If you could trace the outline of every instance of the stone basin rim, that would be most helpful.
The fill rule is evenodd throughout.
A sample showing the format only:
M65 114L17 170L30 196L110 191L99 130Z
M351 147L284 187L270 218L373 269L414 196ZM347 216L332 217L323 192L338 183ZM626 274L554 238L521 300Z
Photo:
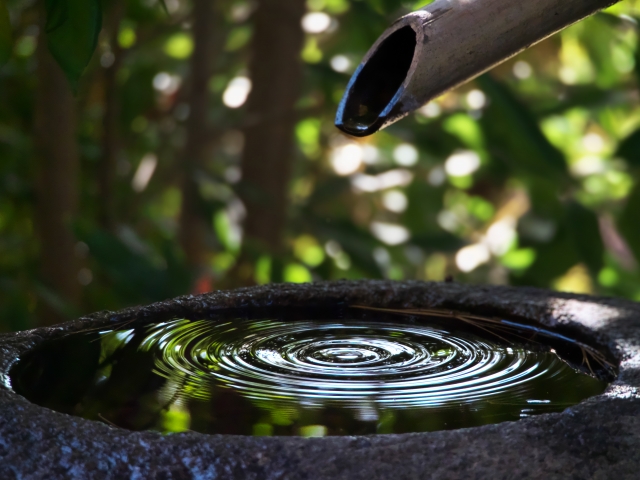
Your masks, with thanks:
M435 432L307 439L299 437L249 437L185 433L163 436L154 432L134 432L55 412L31 403L4 387L0 386L0 459L5 459L0 473L19 462L16 472L28 473L35 478L59 478L45 476L44 464L76 463L79 468L108 473L100 464L116 466L114 473L134 465L147 475L159 470L192 475L214 457L217 472L236 470L246 478L302 478L340 478L343 472L351 478L386 478L382 473L393 466L394 476L410 478L416 468L431 468L443 478L451 478L453 470L442 470L444 451L428 459L415 448L420 445L430 452L443 443L454 445L457 458L473 459L479 470L456 463L455 475L506 466L504 457L492 459L478 453L490 442L532 442L540 448L539 441L531 437L531 432L562 428L566 432L574 431L585 438L598 436L597 432L584 433L584 418L590 418L592 427L621 434L633 424L626 417L637 419L635 430L627 431L625 453L633 445L638 447L627 461L615 463L620 473L634 473L640 463L640 304L620 299L567 294L532 288L463 285L454 283L380 281L321 282L301 285L279 284L188 296L115 312L99 312L59 326L0 335L0 385L6 385L9 371L18 357L47 340L91 327L107 327L131 319L138 325L176 318L196 318L218 310L283 306L356 304L388 307L443 308L535 320L545 326L588 338L607 348L620 364L618 377L603 394L589 399L560 413L547 414L521 420L466 429ZM597 458L587 451L577 457L587 468L599 468ZM379 475L366 477L353 468L364 462ZM525 478L533 478L534 471L522 470L527 461L520 458L512 468L520 469ZM183 455L183 460L173 467L169 465L168 450ZM33 437L26 452L20 431L26 428ZM326 462L327 455L340 460L344 471L338 471ZM556 439L558 453L572 446ZM392 451L396 452L393 460L381 461ZM116 458L128 451L128 463ZM73 441L84 448L63 447ZM134 462L130 456L135 450L140 456ZM537 472L545 473L536 460ZM20 443L22 454L14 451ZM308 462L299 460L303 452Z

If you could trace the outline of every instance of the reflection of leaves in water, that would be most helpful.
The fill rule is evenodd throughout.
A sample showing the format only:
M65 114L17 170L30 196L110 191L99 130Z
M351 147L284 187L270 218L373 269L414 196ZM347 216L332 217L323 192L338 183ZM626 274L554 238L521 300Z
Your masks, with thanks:
M59 411L71 414L76 413L77 406L93 383L100 356L100 342L91 341L98 338L97 334L84 336L82 343L70 336L62 338L54 342L48 342L25 356L12 371L12 384L15 391L24 396L34 403ZM46 361L39 360L46 357Z
M121 427L137 430L155 427L162 406L158 402L156 392L166 381L153 373L154 354L138 348L146 336L145 331L141 330L134 333L117 332L121 335L108 336L102 351L111 352L103 367L104 371L109 370L109 375L100 377L79 408L81 414L86 417L97 419L99 415Z
M190 430L191 420L191 415L188 409L184 407L181 403L173 403L170 407L162 412L159 424L161 430L163 431L176 433Z

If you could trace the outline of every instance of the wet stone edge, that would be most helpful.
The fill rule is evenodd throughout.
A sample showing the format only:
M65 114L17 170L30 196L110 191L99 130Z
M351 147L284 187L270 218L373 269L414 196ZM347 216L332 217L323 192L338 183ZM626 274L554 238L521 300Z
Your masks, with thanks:
M591 339L609 349L620 365L619 377L605 392L561 413L549 414L518 421L460 430L400 435L375 435L364 437L330 437L321 439L237 437L191 433L164 436L151 432L132 432L57 413L32 404L5 388L0 387L0 459L6 460L0 472L27 473L34 478L69 478L66 473L51 476L51 466L74 465L90 477L94 471L113 478L132 465L149 475L158 471L174 472L169 476L194 475L208 464L225 479L241 474L245 478L333 478L341 472L353 478L384 478L385 469L392 467L400 479L428 468L445 479L465 472L495 472L509 464L509 455L502 453L492 459L490 451L506 438L515 447L521 442L538 444L542 439L531 437L531 432L548 432L560 428L568 440L544 440L544 449L553 448L545 460L555 473L564 461L576 472L577 459L587 475L604 468L607 473L632 474L640 465L640 304L619 299L566 294L530 288L461 285L456 283L443 283L376 281L339 281L298 285L280 284L184 297L116 312L100 312L60 326L0 335L0 383L5 384L8 372L17 357L44 341L88 328L109 327L127 320L138 326L175 318L203 318L218 310L275 306L342 305L361 305L396 308L445 308L487 315L536 320L545 326L570 333L578 339ZM609 445L605 461L584 445L575 451L575 438L582 438L577 443L594 441L602 435L608 435L599 441ZM537 470L521 471L527 479L549 473L536 457ZM520 450L519 458L512 468L527 469L527 454ZM610 449L619 448L624 455L612 463ZM436 446L453 441L456 447L445 452ZM327 458L340 459L340 465L327 463ZM455 469L441 470L451 463L456 458ZM475 459L473 465L459 463L464 459ZM624 435L624 440L612 445L617 435Z

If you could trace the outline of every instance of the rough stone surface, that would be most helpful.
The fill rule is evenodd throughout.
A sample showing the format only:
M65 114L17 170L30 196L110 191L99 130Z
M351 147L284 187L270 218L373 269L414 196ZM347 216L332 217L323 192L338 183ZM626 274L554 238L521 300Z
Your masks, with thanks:
M0 336L0 479L183 479L233 478L244 479L454 479L459 478L640 479L640 305L629 301L564 294L536 289L408 282L362 281L358 282L331 282L301 285L276 285L186 297L120 312L102 312L61 326ZM620 364L620 375L605 393L559 413L543 415L518 421L467 429L414 434L306 439L294 437L245 437L187 433L164 436L151 432L131 432L59 413L34 405L11 391L8 372L17 357L43 341L86 328L131 321L137 324L173 318L205 316L216 309L276 305L306 305L334 303L392 307L441 307L487 314L526 318L606 345Z

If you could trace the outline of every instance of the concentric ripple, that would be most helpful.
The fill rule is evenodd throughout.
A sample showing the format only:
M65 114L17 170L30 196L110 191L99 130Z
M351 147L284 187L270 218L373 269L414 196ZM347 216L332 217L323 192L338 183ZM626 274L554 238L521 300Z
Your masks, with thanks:
M535 343L506 343L496 336L449 329L436 321L413 322L398 316L385 315L375 319L312 320L275 318L259 319L178 320L145 329L101 332L100 353L94 353L95 368L90 387L76 401L73 413L133 429L154 429L167 432L189 429L212 433L312 435L405 432L465 427L521 418L537 413L558 411L604 390L606 383L574 370L549 348Z
M309 404L368 402L391 405L397 408L436 406L452 403L471 402L485 398L526 394L528 383L543 375L560 382L557 375L564 363L555 355L543 355L520 348L506 348L471 335L451 335L446 331L428 327L384 323L374 325L362 322L346 324L310 321L293 323L245 320L217 325L207 321L185 322L163 327L150 334L142 346L157 351L155 370L167 379L181 372L199 383L207 376L235 389L250 398L263 399L279 398Z

